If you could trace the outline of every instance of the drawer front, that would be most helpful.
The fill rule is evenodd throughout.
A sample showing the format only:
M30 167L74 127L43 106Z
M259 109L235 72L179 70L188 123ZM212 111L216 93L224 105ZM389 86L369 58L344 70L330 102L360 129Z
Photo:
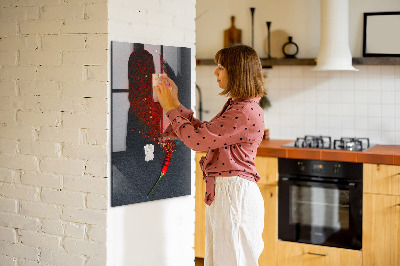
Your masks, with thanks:
M277 266L295 266L299 265L304 266L322 266L320 265L329 266L362 266L362 253L361 251L328 247L298 243L283 241L278 241L277 258Z
M373 193L391 195L400 195L400 166L395 165L373 164L363 164L363 183L364 193Z

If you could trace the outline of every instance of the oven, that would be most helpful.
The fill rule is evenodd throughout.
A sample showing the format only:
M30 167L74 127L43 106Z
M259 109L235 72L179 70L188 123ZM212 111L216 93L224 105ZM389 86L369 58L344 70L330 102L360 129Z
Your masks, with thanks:
M279 158L278 163L279 180L278 207L278 238L281 240L351 249L361 250L362 246L362 177L363 171L362 164L356 163L310 160L289 159Z

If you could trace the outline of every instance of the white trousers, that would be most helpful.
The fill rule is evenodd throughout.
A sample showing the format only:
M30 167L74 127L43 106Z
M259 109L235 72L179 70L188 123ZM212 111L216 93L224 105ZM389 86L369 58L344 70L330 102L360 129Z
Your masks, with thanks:
M264 225L264 201L258 186L255 182L249 181L237 176L232 177L215 177L215 197L213 202L210 206L206 205L205 217L206 233L205 256L205 266L258 266L258 259L264 247L262 236Z

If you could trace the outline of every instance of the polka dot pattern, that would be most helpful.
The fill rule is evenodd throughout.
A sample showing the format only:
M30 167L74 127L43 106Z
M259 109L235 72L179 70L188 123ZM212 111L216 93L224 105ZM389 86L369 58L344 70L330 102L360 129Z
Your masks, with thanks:
M193 117L193 112L180 105L178 109L172 109L167 114L170 120L170 124L166 131L170 134L175 134L190 148L196 151L208 151L207 155L200 160L200 166L204 175L203 179L206 181L206 191L205 200L206 204L211 204L214 198L214 180L216 176L239 176L251 181L256 182L260 179L254 161L257 149L263 138L264 127L264 120L263 111L258 104L260 97L255 98L243 99L229 99L225 104L221 111L213 119L208 122L203 122Z

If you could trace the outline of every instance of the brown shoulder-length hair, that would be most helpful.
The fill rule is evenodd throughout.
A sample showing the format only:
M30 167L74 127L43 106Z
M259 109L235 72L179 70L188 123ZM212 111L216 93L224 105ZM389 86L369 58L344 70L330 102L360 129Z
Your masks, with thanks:
M255 50L248 46L244 45L234 45L227 48L223 48L217 52L214 59L216 63L222 65L227 70L228 78L228 83L227 88L222 91L219 95L226 95L233 98L244 98L261 97L267 94L264 85L261 62Z

